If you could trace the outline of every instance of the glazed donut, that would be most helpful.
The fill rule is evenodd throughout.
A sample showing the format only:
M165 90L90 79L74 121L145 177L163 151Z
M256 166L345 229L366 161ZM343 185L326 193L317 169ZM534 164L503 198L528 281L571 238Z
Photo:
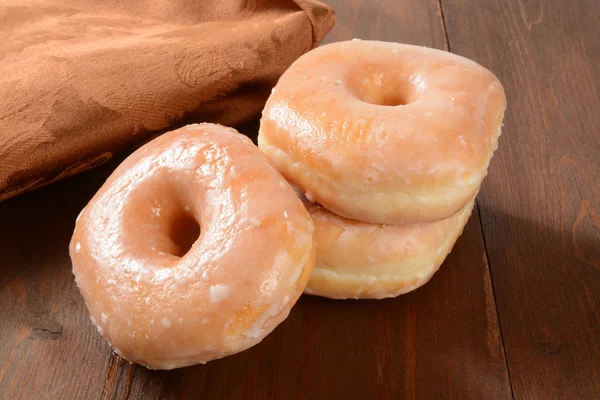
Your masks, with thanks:
M258 140L259 146L289 182L301 188L308 197L336 214L361 221L396 225L408 222L430 222L448 218L464 207L477 192L497 144L506 103L502 85L492 73L473 61L444 51L395 43L353 40L326 45L311 51L301 57L283 74L272 93L263 112Z
M461 233L472 211L474 201L470 201L463 209L453 216L443 221L399 225L395 226L366 223L345 218L332 213L316 203L305 203L315 225L314 241L317 251L317 261L304 293L339 299L378 299L397 296L411 291L425 284L439 268Z
M208 361L244 350L259 342L286 317L308 281L315 257L312 241L313 224L301 201L287 183L248 138L231 129L211 124L189 125L165 134L137 150L118 167L78 217L70 248L75 279L90 312L92 321L118 353L128 360L155 369L170 369Z

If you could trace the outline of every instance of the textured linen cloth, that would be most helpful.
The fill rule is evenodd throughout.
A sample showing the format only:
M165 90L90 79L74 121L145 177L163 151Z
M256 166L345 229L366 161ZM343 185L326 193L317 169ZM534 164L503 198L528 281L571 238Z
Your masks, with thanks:
M227 125L236 125L257 116L277 79L294 60L317 45L334 24L334 14L328 6L312 0L0 0L0 201L20 193L72 175L106 162L116 152L139 145L149 138L170 128L191 122L215 122Z

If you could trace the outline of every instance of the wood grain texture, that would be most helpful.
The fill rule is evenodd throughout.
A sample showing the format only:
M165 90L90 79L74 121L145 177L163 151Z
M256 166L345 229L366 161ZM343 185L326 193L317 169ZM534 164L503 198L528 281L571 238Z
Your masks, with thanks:
M115 398L172 399L200 397L207 399L265 398L272 399L305 398L341 399L386 398L510 398L511 394L478 215L476 210L453 253L430 283L414 293L385 301L334 301L313 297L303 296L287 320L260 344L243 353L207 364L174 371L155 372L113 360L119 371L111 373L112 390L106 392ZM334 41L354 38L406 41L410 43L445 48L445 38L439 5L436 1L384 2L331 2L339 18L327 41ZM120 376L121 380L113 380L114 375ZM250 137L256 131L249 128Z
M68 244L78 213L106 177L106 172L100 170L0 204L0 399L35 398L93 398L102 391L111 351L105 340L99 336L90 321L88 312L74 283L68 251Z
M256 399L473 398L511 398L511 392L477 208L443 267L427 285L410 294L382 301L335 301L304 295L291 312L290 317L260 344L243 353L202 365L171 371L152 371L126 362L112 353L104 340L95 332L73 281L67 247L77 214L116 165L116 160L110 164L74 178L0 204L0 398L35 398L170 399L193 398L216 399ZM446 48L446 41L439 3L432 0L380 1L331 1L339 20L327 41L345 40L353 37L395 41ZM244 127L246 133L255 138L257 123ZM35 317L40 314L44 324Z
M508 100L508 109L498 152L480 194L481 215L511 379L516 398L537 399L600 399L600 27L600 4L595 0L580 1L560 0L506 1L484 0L475 2L442 0L451 51L476 60L494 71L504 84Z

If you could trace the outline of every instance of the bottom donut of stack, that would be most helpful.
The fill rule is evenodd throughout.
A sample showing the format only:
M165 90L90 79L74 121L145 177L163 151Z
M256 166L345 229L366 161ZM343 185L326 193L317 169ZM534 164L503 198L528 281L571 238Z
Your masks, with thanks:
M304 293L336 299L379 299L393 297L409 292L425 284L439 268L451 250L469 218L474 205L473 199L456 214L446 220L424 223L410 223L398 226L367 223L346 218L333 213L316 203L312 203L303 198L304 203L312 218L315 226L314 237L317 253L317 260L310 279Z

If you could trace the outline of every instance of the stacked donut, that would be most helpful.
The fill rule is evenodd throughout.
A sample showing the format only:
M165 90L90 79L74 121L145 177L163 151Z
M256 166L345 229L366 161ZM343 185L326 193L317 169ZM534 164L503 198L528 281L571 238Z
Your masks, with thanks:
M323 46L301 57L282 76L269 99L263 113L258 141L259 147L286 179L305 194L305 203L315 225L316 264L305 292L333 298L377 298L392 297L415 289L429 280L449 253L470 215L475 198L497 144L505 108L505 98L502 86L492 73L471 60L438 50L395 43L354 40Z
M150 368L169 369L214 360L256 345L282 321L303 292L335 298L384 298L407 292L425 283L439 267L463 229L497 143L505 105L503 87L489 71L469 60L441 51L392 43L353 41L324 46L301 57L280 79L263 112L258 147L231 128L210 124L190 125L159 137L134 152L111 175L78 217L70 246L74 275L94 324L121 356ZM288 182L305 194L300 200Z

